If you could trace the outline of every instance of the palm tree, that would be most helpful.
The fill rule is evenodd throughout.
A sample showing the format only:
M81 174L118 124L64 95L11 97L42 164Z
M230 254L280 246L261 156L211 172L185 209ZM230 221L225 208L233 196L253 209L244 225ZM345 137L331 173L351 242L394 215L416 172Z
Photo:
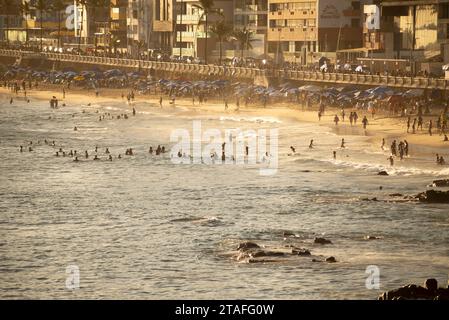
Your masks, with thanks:
M28 22L27 18L31 11L29 1L24 1L20 3L20 9L21 13L25 20L25 29L26 37L25 41L26 45L28 45L29 39L29 35Z
M235 31L233 34L233 39L237 41L239 45L241 52L241 57L243 58L244 49L246 48L248 50L253 48L252 43L253 42L258 41L258 39L253 38L253 32L244 28L245 29Z
M42 52L43 46L43 20L44 12L47 11L47 7L46 0L37 0L35 5L35 9L39 11L39 15L40 33L40 49Z
M52 8L54 13L56 13L58 18L58 48L62 48L61 33L62 13L65 10L66 6L63 1L64 0L54 0L53 3Z
M191 6L202 11L198 24L202 23L203 17L205 20L205 43L204 52L205 60L205 64L207 64L207 55L208 57L207 51L208 29L208 19L211 14L215 14L222 15L219 9L212 8L214 7L214 0L199 0L199 4L195 4Z
M219 63L221 66L222 58L222 46L223 42L227 40L230 36L232 32L232 26L228 24L227 24L222 20L213 25L211 28L211 32L218 38L219 44Z

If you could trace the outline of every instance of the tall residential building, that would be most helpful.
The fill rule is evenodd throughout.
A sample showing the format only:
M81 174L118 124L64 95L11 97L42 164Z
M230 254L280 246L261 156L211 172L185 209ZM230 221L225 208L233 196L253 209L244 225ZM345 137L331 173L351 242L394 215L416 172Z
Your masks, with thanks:
M410 60L410 71L428 70L428 72L441 71L441 64L449 62L449 0L430 0L400 1L384 0L378 1L381 9L381 20L380 31L376 33L379 39L374 38L374 36L371 32L371 40L365 32L365 44L369 44L378 42L382 52L378 55L389 58Z
M156 44L155 48L171 54L171 50L174 44L174 39L175 21L176 11L175 13L176 0L154 0L153 21L153 36L157 45Z
M14 0L10 1L0 2L0 41L6 41L13 42L20 41L24 40L24 34L21 29L22 29L23 18L20 12L19 7L21 0Z
M199 0L182 0L184 1L179 1L176 12L176 40L172 52L173 55L180 55L181 52L183 56L195 56L204 59L206 46L205 19L202 10L195 6L199 4ZM232 25L233 21L233 0L216 0L214 3L214 9L217 9L221 14L221 15L213 13L208 16L208 25L209 27L219 20L224 19L225 22ZM215 38L209 33L207 43L207 55L209 55L215 50L217 42Z
M315 62L321 56L335 56L335 52L342 49L362 47L363 21L363 1L339 0L268 0L269 7L268 44L268 52L278 60L294 61L305 64Z
M127 24L128 28L127 35L127 47L130 54L135 56L142 52L147 50L154 45L152 37L153 1L151 0L128 0Z
M124 49L127 45L127 20L128 4L128 0L111 0L110 17L110 29L109 31L110 35L109 40L110 48L115 51L119 49Z
M267 50L267 40L268 8L268 0L234 0L234 30L240 30L245 29L253 32L253 38L257 40L252 43L253 49L249 50L245 55L255 57L265 57Z

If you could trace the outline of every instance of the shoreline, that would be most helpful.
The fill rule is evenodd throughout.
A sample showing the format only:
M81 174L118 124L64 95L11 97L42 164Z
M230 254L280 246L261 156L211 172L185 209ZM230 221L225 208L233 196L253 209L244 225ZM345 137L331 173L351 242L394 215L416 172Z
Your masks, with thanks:
M413 153L428 157L432 157L437 153L444 155L449 154L449 142L443 142L444 137L436 132L430 137L426 129L418 130L416 134L407 133L405 128L406 118L400 117L388 117L380 113L373 119L371 114L358 110L359 118L357 125L350 126L348 118L341 122L336 126L333 121L333 117L337 113L341 119L340 110L328 106L322 119L318 122L317 110L303 110L300 105L295 105L291 103L277 103L265 108L261 106L241 106L237 111L234 103L229 103L229 109L225 110L223 101L210 100L200 105L197 101L194 106L191 99L182 97L176 99L175 106L184 108L190 111L220 115L240 115L260 117L274 117L295 122L305 122L327 127L340 136L346 135L367 136L370 143L380 148L382 139L386 140L386 150L393 139L400 141L406 139L412 148ZM128 94L129 88L118 89L104 88L100 90L100 95L96 98L94 90L87 90L80 88L66 90L66 98L63 99L62 87L58 85L40 84L40 88L27 91L27 99L49 100L54 95L61 103L100 103L117 102L117 98L126 104L126 99L122 99L121 94ZM145 103L159 105L160 94L141 95L136 93L135 98L130 107L135 103ZM0 86L0 95L10 98L25 100L24 94L16 95L6 88ZM366 115L369 122L366 130L362 128L361 119ZM169 100L167 96L163 96L163 105L167 109ZM425 124L431 119L437 115L423 116ZM347 114L351 110L346 110Z

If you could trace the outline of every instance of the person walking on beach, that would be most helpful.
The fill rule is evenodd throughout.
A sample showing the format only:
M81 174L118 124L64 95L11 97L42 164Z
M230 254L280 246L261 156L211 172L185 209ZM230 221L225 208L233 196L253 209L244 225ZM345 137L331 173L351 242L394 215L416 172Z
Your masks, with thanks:
M418 118L418 130L420 127L422 132L423 129L423 119L420 115Z
M416 132L416 125L417 119L415 118L413 122L412 129L412 133L415 134Z
M408 140L404 140L404 148L405 156L408 156L409 154L409 145L407 141Z
M336 126L337 126L340 119L339 119L338 115L335 115L334 120Z
M384 150L385 148L385 140L383 137L382 142L381 149Z
M357 124L358 116L357 112L354 112L354 113L353 117L354 121L355 126Z
M321 120L322 114L320 110L318 113L318 118L320 122Z
M409 133L409 131L411 123L411 118L412 117L408 116L407 123L407 133Z
M341 142L341 148L344 149L345 147L345 142L344 137Z
M353 112L351 112L349 118L351 127L353 125L354 117Z
M363 127L365 129L366 129L368 122L368 120L366 116L365 115L362 121Z
M133 116L137 115L136 114L136 110L133 106Z
M335 161L337 157L337 152L335 151L333 151L333 157Z
M432 132L433 124L432 120L430 120L429 125L428 131L430 136L432 136Z
M342 119L343 123L345 120L345 111L343 108L341 112Z
M161 95L159 100L160 108L164 107L163 106L163 99Z

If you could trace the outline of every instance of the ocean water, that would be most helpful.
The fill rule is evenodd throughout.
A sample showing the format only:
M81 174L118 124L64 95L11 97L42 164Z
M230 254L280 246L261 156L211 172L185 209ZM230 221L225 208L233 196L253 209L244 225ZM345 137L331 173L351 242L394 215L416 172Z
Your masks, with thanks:
M387 152L369 142L369 137L353 135L339 136L327 127L285 119L229 113L200 113L183 108L169 107L162 109L147 103L136 103L137 115L133 118L130 107L120 99L112 103L72 104L57 110L50 109L47 101L16 101L12 106L5 95L0 99L0 298L173 299L375 299L381 292L410 283L421 283L432 276L442 284L447 283L449 271L449 206L410 202L366 201L366 198L388 199L391 193L411 195L424 191L433 179L449 177L449 168L435 165L433 156L416 156L411 145L411 157L389 168ZM260 165L174 164L168 153L158 156L148 154L149 146L163 145L170 151L170 135L174 129L192 130L193 120L201 120L203 128L256 130L279 128L279 163L277 173L268 177L260 174ZM313 263L310 257L299 257L284 263L247 264L234 261L225 254L245 240L277 246L293 243L309 248L316 257L336 256L338 263ZM72 265L79 267L80 288L72 290L66 287L66 267ZM376 265L380 272L380 289L366 289L365 282L368 276L366 267ZM75 163L71 157L54 156L61 146L65 151L77 150L82 161ZM129 119L97 121L105 111L114 115L128 113ZM322 236L332 240L333 244L323 246L312 244L315 236ZM284 230L298 235L293 239L283 239ZM104 151L108 146L114 161L107 161ZM378 170L388 170L390 177L377 176ZM96 145L101 161L92 161ZM133 148L135 156L124 156L126 148ZM346 140L347 149L339 149L341 138ZM368 241L363 238L368 235L378 236L378 240ZM315 139L316 148L308 149L310 139ZM34 152L28 152L28 141L33 141ZM44 139L55 142L55 147L44 144ZM290 155L290 146L296 146L296 155ZM88 150L90 159L83 159L84 150ZM332 150L337 150L337 160L333 160ZM18 152L21 144L27 149L22 153Z

